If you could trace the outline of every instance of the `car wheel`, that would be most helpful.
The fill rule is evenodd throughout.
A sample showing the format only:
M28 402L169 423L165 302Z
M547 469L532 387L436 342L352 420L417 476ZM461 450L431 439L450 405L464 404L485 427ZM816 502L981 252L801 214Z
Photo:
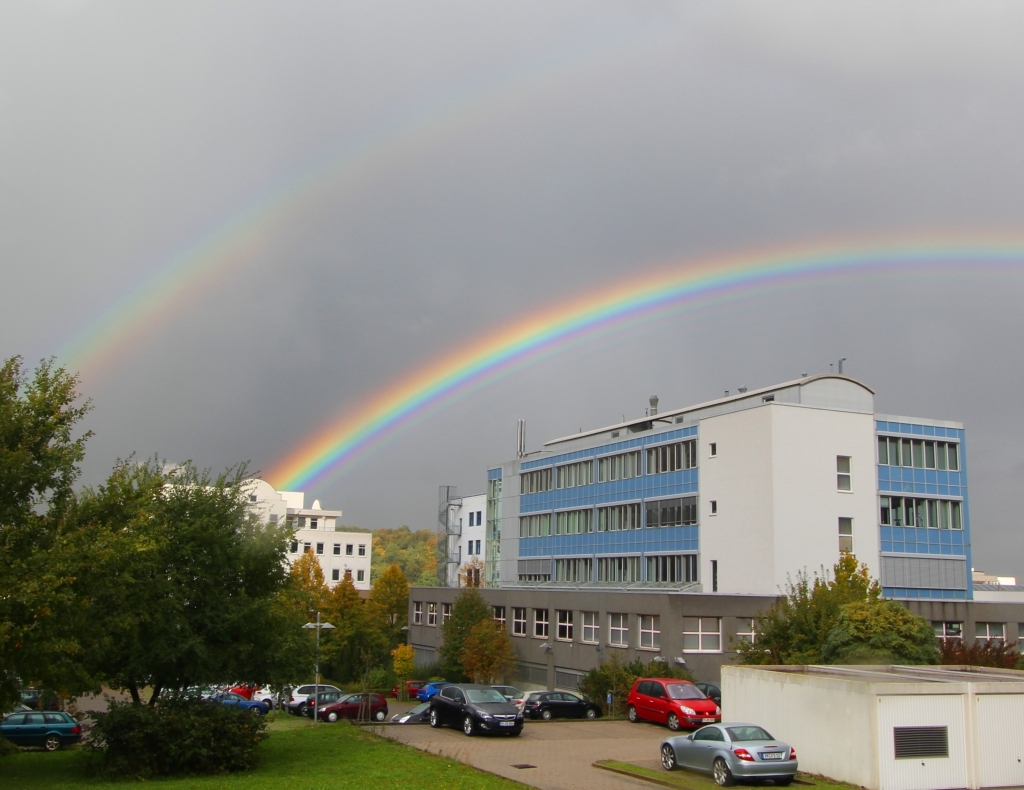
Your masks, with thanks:
M463 731L465 735L469 736L473 736L475 733L475 725L473 719L469 716L465 716L463 723Z
M258 705L250 706L250 710L254 715L259 716L263 715L263 711L262 707Z
M627 711L627 715L630 722L635 723L639 722L639 716L637 710L634 705L629 705Z
M541 711L541 716L543 720L548 721L552 720L553 714L550 709L545 709Z
M327 714L327 720L332 723L337 721L339 717L337 711L333 711Z
M45 738L43 745L46 751L52 752L58 750L62 744L61 738L56 735L50 735Z
M673 747L670 744L666 743L662 745L661 752L661 759L663 767L668 771L676 770L677 764L676 755Z
M728 787L735 784L735 780L728 766L723 758L720 757L715 759L713 766L713 777L717 785L721 787Z
M668 727L671 731L679 731L681 728L680 722L678 716L674 713L670 713L667 719L667 723Z
M308 706L302 704L298 709L298 715L303 716L309 716L308 710Z
M438 714L435 708L430 710L429 720L430 726L434 728L441 728L441 723Z
M376 712L373 717L376 721L380 722L385 720L386 716L386 711L382 709Z
M588 708L585 715L587 719L597 719L597 711L593 708Z

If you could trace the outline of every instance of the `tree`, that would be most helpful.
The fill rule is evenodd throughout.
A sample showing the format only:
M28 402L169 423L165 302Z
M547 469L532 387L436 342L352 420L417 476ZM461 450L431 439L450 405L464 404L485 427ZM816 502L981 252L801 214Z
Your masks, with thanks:
M503 626L492 618L488 618L477 623L471 628L464 641L459 656L464 671L474 682L489 685L502 681L506 673L514 667L518 658L509 635Z
M470 631L478 622L493 619L493 611L476 588L464 588L457 596L452 605L451 617L442 626L442 643L439 653L440 665L445 674L452 680L470 675L462 664L461 654Z
M977 640L970 645L965 645L962 639L946 639L941 643L939 663L946 665L966 665L992 667L1010 669L1024 669L1024 662L1021 654L1010 644L1000 639L984 640Z
M405 575L397 563L392 563L376 580L370 594L370 605L374 614L387 634L392 646L404 641L401 629L408 621L409 585Z
M417 586L436 586L437 560L436 556L437 536L433 530L425 530L411 531L407 525L396 529L374 529L372 542L371 579L375 582L391 563L397 563L409 581Z
M350 574L346 574L340 583L334 586L325 603L324 611L328 619L336 628L325 635L324 648L327 667L335 679L345 682L362 677L371 669L385 665L391 648L389 637L372 607L364 603L355 588Z
M74 436L78 425L91 408L88 402L80 403L76 378L50 361L41 362L30 380L19 356L5 360L0 373L0 578L0 710L7 710L17 701L20 681L37 682L69 692L80 690L86 682L74 657L78 648L68 628L73 600L69 591L70 578L48 558L73 498L73 488L91 431Z
M886 649L901 660L933 663L929 646L934 650L934 636L924 620L914 616L897 604L880 600L881 590L866 565L858 563L854 555L844 553L831 574L825 570L811 577L804 571L787 584L786 595L755 620L756 641L742 641L736 647L743 664L809 664L830 663L880 656ZM870 625L873 617L881 618L878 630ZM892 605L907 614L897 614Z
M291 565L290 574L289 594L294 601L295 606L307 615L315 613L323 608L329 596L329 590L326 584L322 568L316 556L310 551L306 551Z
M404 686L404 681L412 676L416 669L414 648L408 644L401 644L391 651L393 671L400 684L400 691L404 696L405 690L402 686Z
M651 662L645 666L639 658L631 662L623 663L616 652L611 657L582 676L578 682L578 690L584 698L601 706L606 715L620 714L624 711L627 697L635 682L638 678L655 676L665 678L677 678L693 681L693 676L686 668L660 662ZM607 703L607 693L612 693L612 704L610 708Z
M478 557L474 556L470 561L466 563L460 568L459 575L459 587L473 587L478 588L483 586L484 572L484 564Z

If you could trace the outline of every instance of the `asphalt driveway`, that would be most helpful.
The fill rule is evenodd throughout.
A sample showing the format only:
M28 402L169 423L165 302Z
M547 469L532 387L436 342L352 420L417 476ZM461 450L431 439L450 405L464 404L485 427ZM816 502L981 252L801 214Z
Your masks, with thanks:
M593 762L606 759L650 763L658 760L660 743L669 732L666 728L646 723L632 724L626 721L600 719L595 721L557 721L553 722L527 721L522 735L516 738L493 736L466 737L460 730L446 728L434 729L426 725L396 725L371 727L376 733L425 751L450 757L483 770L545 790L614 790L618 788L649 788L653 785L591 767ZM531 768L514 768L521 764L536 766Z

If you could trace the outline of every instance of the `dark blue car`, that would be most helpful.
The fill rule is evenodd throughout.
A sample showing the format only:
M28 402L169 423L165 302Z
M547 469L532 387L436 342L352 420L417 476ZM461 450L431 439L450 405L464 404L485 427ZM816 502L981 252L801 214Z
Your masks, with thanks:
M19 712L8 715L0 724L0 736L20 746L41 746L48 751L54 751L66 745L81 741L81 725L67 713L58 711L32 712Z
M444 681L432 682L423 687L418 691L417 696L418 700L422 702L426 702L436 695L440 689L451 684L450 682Z
M218 702L222 704L236 707L243 710L247 710L256 715L267 715L270 711L270 705L265 701L251 700L231 692L225 692L211 697L211 701Z

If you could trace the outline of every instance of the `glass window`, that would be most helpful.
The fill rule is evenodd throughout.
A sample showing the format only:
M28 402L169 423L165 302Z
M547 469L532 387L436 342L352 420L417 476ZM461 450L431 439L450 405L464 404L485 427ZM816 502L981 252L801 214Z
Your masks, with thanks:
M541 514L537 515L525 516L520 517L520 537L538 537L549 536L551 533L551 514Z
M593 558L566 558L564 559L556 559L554 563L556 581L581 582L590 582L593 578Z
M878 463L881 465L889 465L888 454L888 441L887 437L878 436Z
M547 491L552 489L552 468L547 468L524 473L520 475L521 494L526 494L537 493Z
M423 620L423 602L414 602L414 606L413 619L414 624L422 624Z
M298 541L292 540L290 544L290 553L294 554L298 553Z
M346 544L346 550L345 552L346 556L352 556L353 554L353 544Z
M437 603L428 603L427 608L427 626L437 626Z
M324 553L324 544L320 542L316 543L316 554L319 555L323 555Z
M366 557L366 544L359 544L358 549L358 556L362 557Z
M647 463L647 474L659 474L697 467L696 448L696 439L647 449L646 455Z
M683 617L683 652L721 652L720 617Z
M756 642L756 632L755 628L756 622L754 619L740 619L739 629L736 635L739 640L746 641L752 643Z
M888 441L889 443L889 465L894 466L900 466L900 439L890 437Z
M334 568L336 569L332 569L332 581L340 581L340 569Z
M506 610L504 606L493 606L493 618L504 628L506 624Z
M710 515L717 515L718 509L717 504L717 500L711 500L709 504L710 504Z
M442 625L448 621L451 617L452 607L452 603L442 603Z
M593 511L589 509L581 510L565 511L556 514L556 527L555 534L583 534L593 532Z
M958 530L962 529L963 527L961 519L961 502L950 502L951 512L952 528Z
M717 457L717 443L709 443L709 457Z
M690 497L655 501L647 503L647 527L652 528L689 525L697 525L697 497Z
M851 472L851 461L850 457L842 456L837 456L837 488L841 491L852 491Z
M570 610L556 610L557 620L557 639L564 641L572 641L573 637L573 612Z
M513 607L513 634L519 636L525 636L527 627L526 612L525 607Z
M841 517L838 519L839 539L839 547L841 552L846 553L853 553L853 518Z
M333 554L337 556L341 556L341 544L333 544Z
M313 530L318 529L318 519L315 517L311 517L309 520L309 528Z
M936 445L936 468L939 470L947 470L947 444L939 441Z
M599 612L582 612L583 627L582 642L595 643L599 641Z
M953 639L960 640L963 636L963 622L953 622L933 621L932 624L937 639L944 641Z
M1005 639L1005 624L992 622L976 622L976 639L980 641L994 641L1003 642Z
M948 469L951 471L959 471L958 450L958 445L954 444L949 444L947 449L948 459Z
M912 467L912 454L911 447L912 443L910 439L901 439L901 463L903 467Z
M892 525L891 524L890 497L880 497L880 524L884 526Z
M607 482L622 479L630 479L640 475L641 468L640 451L634 451L628 453L600 458L598 462L598 482Z
M534 609L534 636L538 638L547 638L549 634L549 630L548 609Z
M647 556L647 582L674 582L685 583L697 581L697 556L693 554L680 555Z
M628 646L628 615L624 613L609 613L609 644L616 646Z
M309 542L305 542L303 545L303 549L304 553L308 553L312 552L312 544Z
M593 461L585 461L561 466L556 469L556 487L560 489L588 485L594 482L593 477Z
M934 469L936 468L936 462L935 443L930 441L925 443L925 468Z
M597 561L597 581L630 582L641 582L641 572L640 557L599 557Z
M645 649L660 649L660 616L640 615L639 620L640 639L639 646Z
M637 529L641 529L641 507L639 503L598 508L598 520L597 531L601 532Z
M923 440L912 440L912 455L914 468L924 468L924 459Z

